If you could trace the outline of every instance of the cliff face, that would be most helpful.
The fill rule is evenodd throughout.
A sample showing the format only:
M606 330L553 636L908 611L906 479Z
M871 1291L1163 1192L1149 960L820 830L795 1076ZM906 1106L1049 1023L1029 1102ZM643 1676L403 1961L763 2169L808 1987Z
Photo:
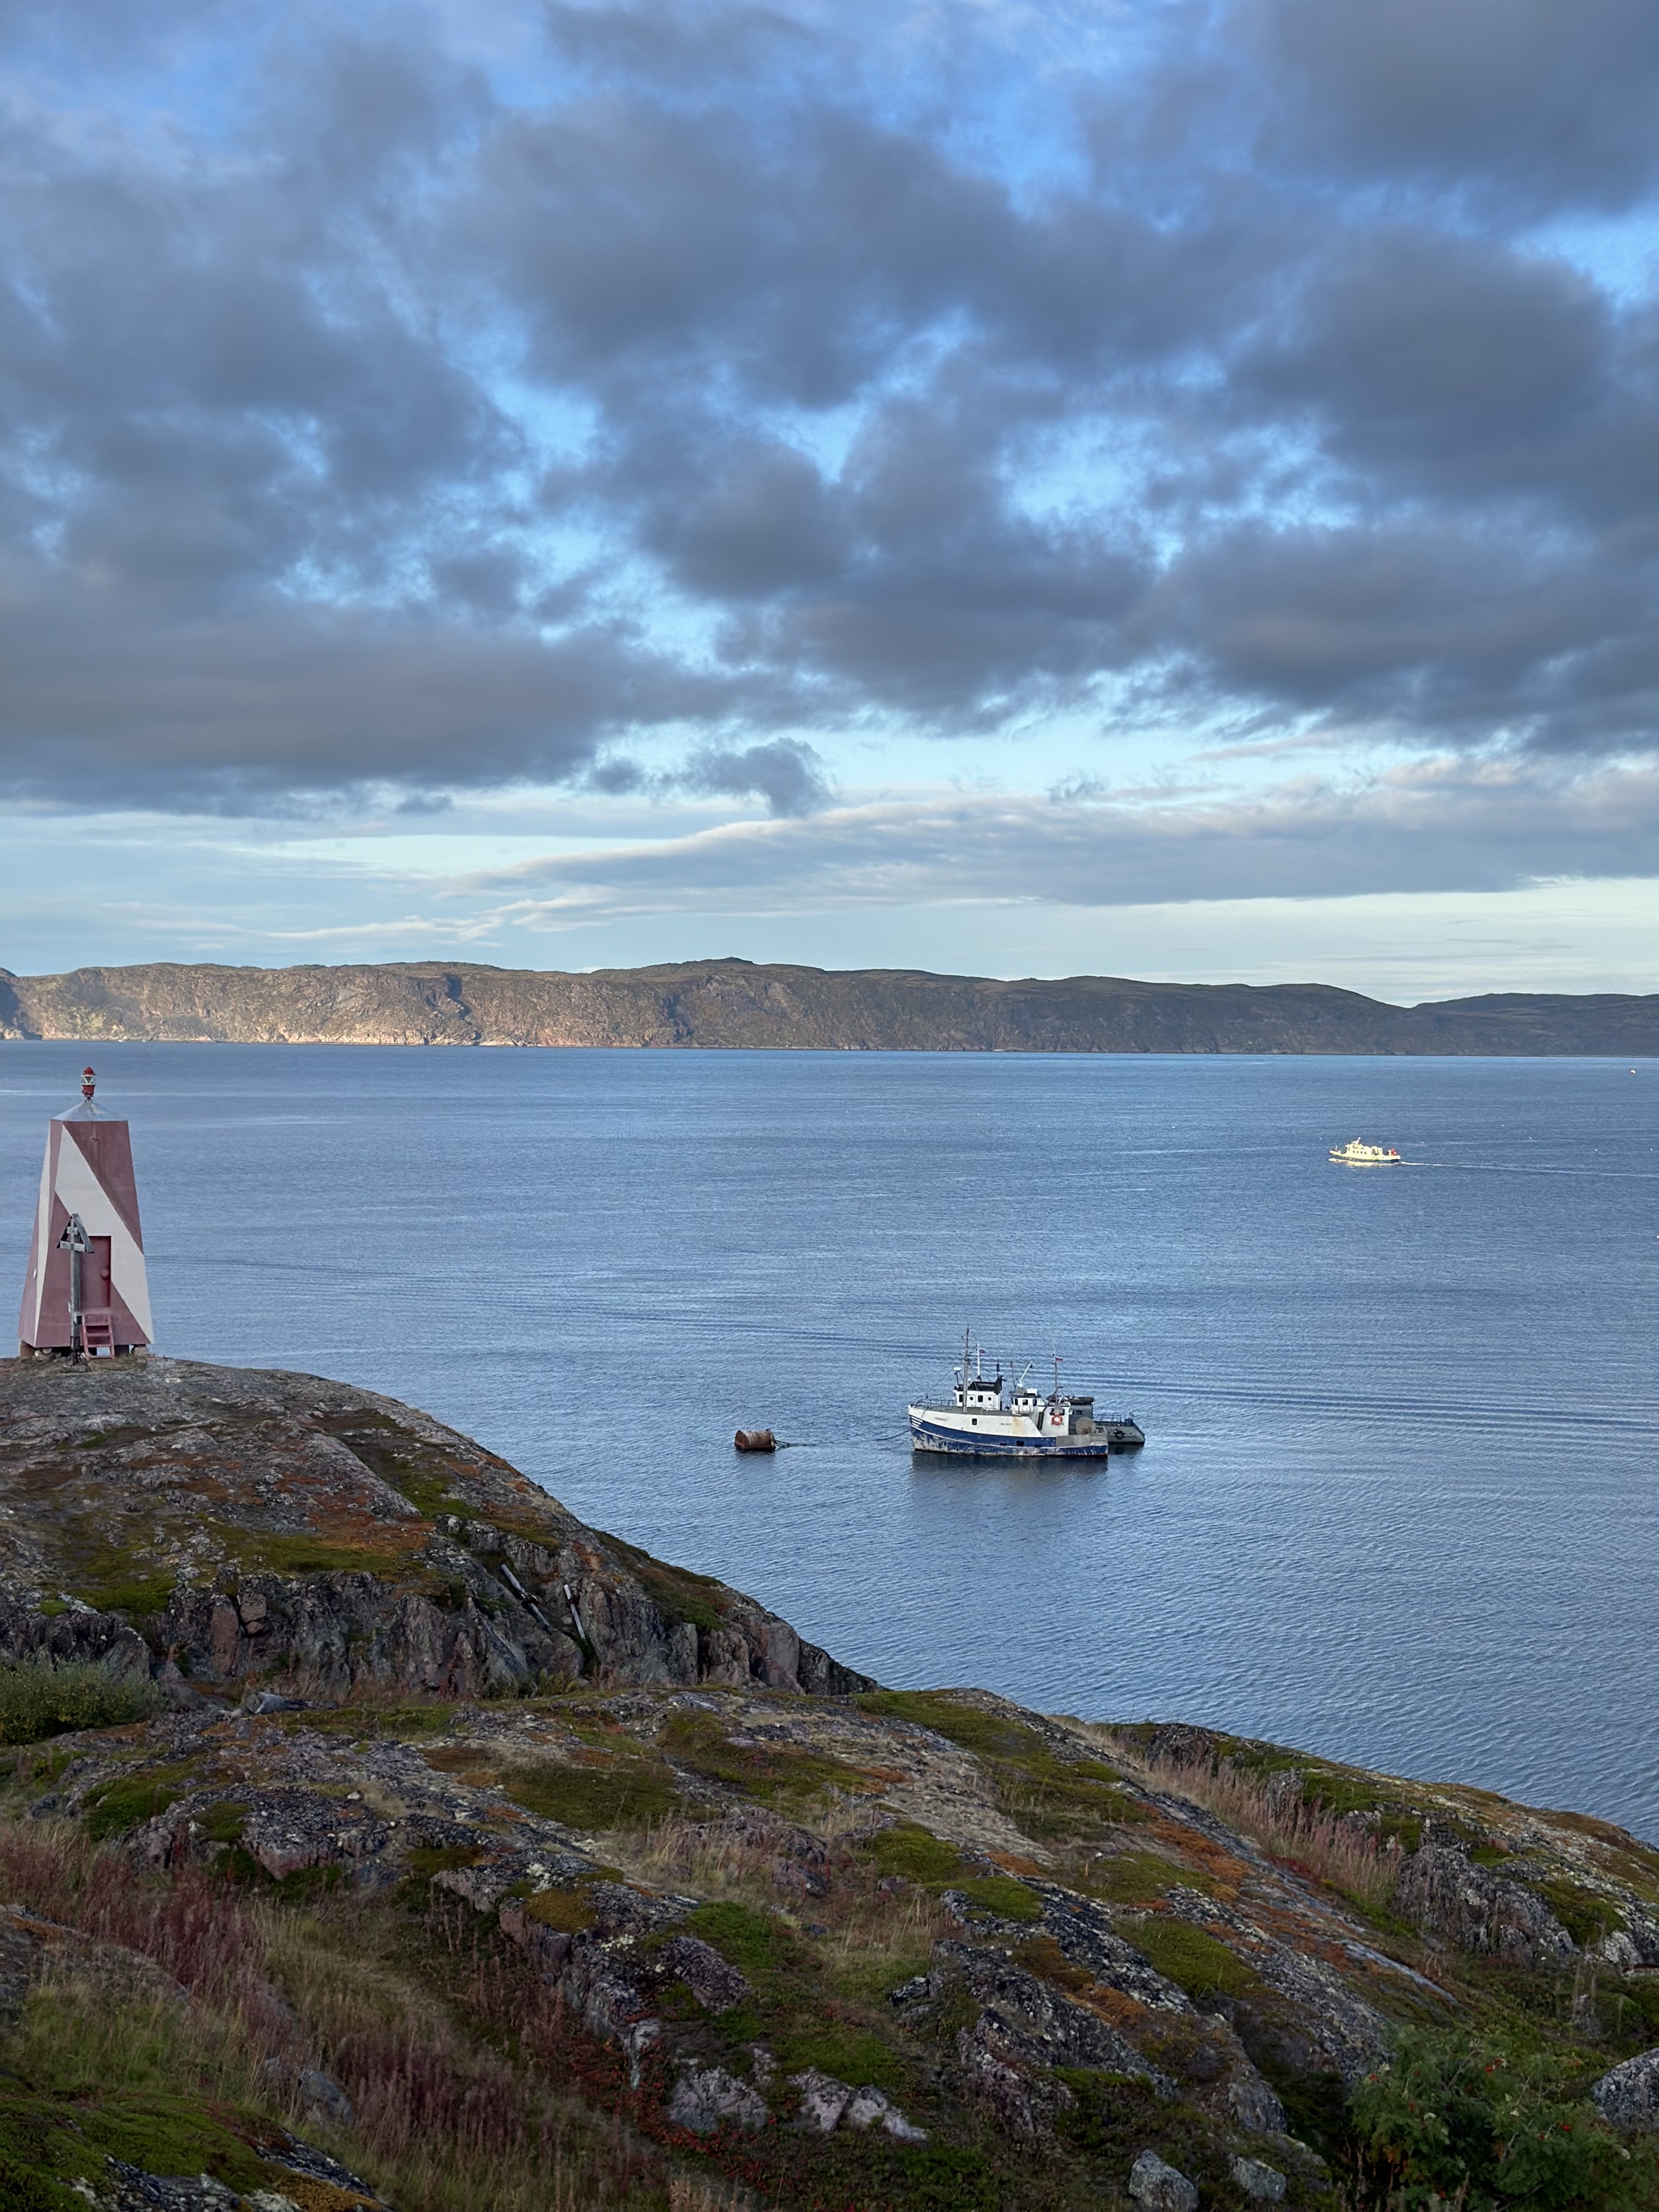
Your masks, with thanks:
M411 1408L319 1378L151 1358L71 1364L58 1359L0 1362L0 1652L88 1660L206 1686L254 1682L310 1695L509 1695L572 1683L762 1685L787 1691L843 1692L874 1686L796 1636L786 1622L712 1578L673 1568L586 1526L506 1463Z
M831 971L727 960L580 975L423 963L266 969L166 963L29 978L0 975L0 1036L62 1039L887 1050L1307 1054L1659 1054L1659 997L1504 995L1399 1008L1323 986L1176 986L1103 977L1011 981L895 970Z
M1501 2203L1628 2212L1659 2205L1659 1854L1607 1824L1448 1785L1426 1786L1186 1725L1117 1728L1028 1712L981 1691L884 1692L812 1648L752 1600L586 1527L491 1454L407 1407L315 1378L157 1361L0 1365L0 2203L48 2212L1131 2212Z

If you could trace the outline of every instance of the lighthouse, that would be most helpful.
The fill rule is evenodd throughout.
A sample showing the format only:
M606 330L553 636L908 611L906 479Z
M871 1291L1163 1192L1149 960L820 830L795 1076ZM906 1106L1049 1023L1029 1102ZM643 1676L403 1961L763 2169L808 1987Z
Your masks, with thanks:
M152 1327L129 1126L96 1106L94 1070L83 1070L82 1103L50 1121L19 1323L19 1356L58 1352L76 1358L130 1352L151 1343Z

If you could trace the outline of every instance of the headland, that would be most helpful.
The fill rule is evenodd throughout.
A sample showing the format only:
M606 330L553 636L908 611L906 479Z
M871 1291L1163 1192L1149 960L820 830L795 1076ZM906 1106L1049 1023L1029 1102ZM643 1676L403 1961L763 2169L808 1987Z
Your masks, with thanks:
M1130 2208L1382 2205L1403 2185L1462 2202L1650 2205L1659 2189L1659 1852L1609 1824L1451 1784L1427 1785L1187 1724L1110 1724L1028 1711L981 1690L884 1690L737 1590L586 1526L498 1457L422 1413L337 1382L155 1358L0 1363L0 2196L9 2206L513 2212L552 2208ZM1453 2113L1441 2136L1416 2122L1430 2099Z
M1659 1055L1659 995L1508 994L1401 1007L1325 985L1179 985L1099 976L1011 981L883 969L836 971L726 959L577 974L426 962L265 969L165 963L25 978L0 969L0 1039L961 1052L1546 1056Z

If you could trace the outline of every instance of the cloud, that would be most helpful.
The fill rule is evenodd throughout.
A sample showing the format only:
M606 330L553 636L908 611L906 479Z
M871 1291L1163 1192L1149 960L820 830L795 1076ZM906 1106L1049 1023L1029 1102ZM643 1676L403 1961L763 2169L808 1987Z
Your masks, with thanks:
M1462 190L1502 210L1545 210L1567 204L1620 208L1651 191L1655 146L1659 141L1659 21L1642 0L1600 0L1590 9L1561 0L1372 0L1361 10L1334 10L1316 0L1254 0L1231 15L1260 53L1262 69L1278 92L1270 110L1273 136L1320 169Z
M732 824L658 843L540 859L453 883L448 896L483 902L495 921L552 927L645 914L805 912L971 900L1103 907L1201 900L1336 896L1383 890L1490 890L1581 874L1650 874L1659 822L1659 768L1630 768L1563 780L1499 763L1443 760L1401 769L1354 789L1310 779L1260 799L1128 803L965 796L841 807L804 820Z
M829 802L830 788L820 761L811 748L796 740L779 739L737 750L706 749L694 755L681 779L683 787L693 792L741 797L757 793L765 798L775 816L799 816L819 811Z
M931 15L702 4L506 9L467 47L441 11L395 0L351 22L304 8L276 17L151 1L100 51L100 16L23 9L6 83L11 129L0 158L0 641L12 672L0 710L0 783L81 805L281 806L362 784L420 794L532 780L763 799L778 816L834 821L824 752L836 733L897 728L947 739L1065 712L1098 728L1234 726L1265 741L1321 728L1443 756L1612 758L1659 737L1659 375L1656 302L1570 242L1573 222L1643 222L1659 181L1659 27L1633 0L1382 0L1360 11L1299 0L1193 0L1111 17L1056 9L1042 25L959 0Z

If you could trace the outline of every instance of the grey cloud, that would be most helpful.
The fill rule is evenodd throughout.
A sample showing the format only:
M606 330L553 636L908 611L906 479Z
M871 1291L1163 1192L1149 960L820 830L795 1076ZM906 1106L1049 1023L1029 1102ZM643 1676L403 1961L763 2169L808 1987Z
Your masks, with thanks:
M219 55L225 82L196 107L179 91L166 130L88 131L72 96L118 98L70 18L30 14L40 73L0 155L0 560L20 674L0 717L0 769L15 789L253 804L361 780L425 791L533 776L653 789L626 762L638 732L672 730L695 787L801 814L828 793L801 736L895 716L943 736L1127 690L1158 713L1385 726L1426 750L1513 741L1565 757L1650 743L1659 725L1650 609L1659 574L1659 362L1655 317L1539 247L1538 220L1652 191L1657 20L1622 0L1382 0L1362 11L1296 0L1223 0L1152 12L1087 70L1044 58L1042 162L1009 157L994 125L1012 55L998 19L965 9L901 36L874 8L796 17L712 1L698 9L554 9L547 51L494 94L424 10L392 5L355 32L323 17L137 8L118 63L169 94Z
M824 581L842 572L850 552L848 521L817 469L808 458L781 441L733 437L709 454L702 470L687 466L691 453L671 459L656 450L633 471L643 513L642 534L683 587L707 599L744 601Z
M1650 874L1659 820L1659 773L1628 771L1561 783L1508 763L1476 769L1440 761L1349 792L1310 781L1261 799L1155 805L1052 804L1004 797L888 804L840 810L801 821L745 823L623 851L558 856L471 878L450 886L450 896L484 902L497 918L550 924L613 915L797 911L925 903L960 896L966 878L978 898L1101 906L1262 897L1319 897L1382 890L1492 890L1571 874Z
M594 764L584 778L586 787L613 797L641 794L654 803L685 795L763 798L774 816L791 817L816 812L829 804L833 793L823 762L811 746L797 738L776 738L742 747L706 744L697 748L678 769L653 771L627 754L613 752Z
M1577 573L1507 532L1469 533L1425 522L1299 529L1246 525L1176 563L1160 584L1148 635L1187 647L1217 692L1280 701L1301 710L1373 715L1407 733L1430 728L1483 737L1503 726L1512 735L1535 735L1594 700L1604 747L1611 750L1656 726L1653 659L1644 651L1654 578L1649 564Z
M1242 374L1257 378L1270 398L1324 418L1332 449L1346 460L1389 471L1395 480L1437 490L1534 490L1565 444L1579 447L1613 368L1608 305L1588 279L1559 262L1420 228L1383 229L1345 240L1311 271L1298 316L1265 336Z
M823 808L831 794L820 760L811 747L797 740L778 739L738 750L706 749L695 756L680 780L685 788L694 792L743 797L757 793L764 797L775 815L787 817L806 815Z
M1321 0L1242 0L1219 16L1223 37L1236 26L1255 39L1270 82L1280 89L1272 113L1275 136L1321 165L1397 180L1402 174L1539 210L1566 201L1618 206L1652 191L1655 145L1659 143L1659 15L1639 0L1376 0L1359 8L1332 8Z
M215 617L189 629L154 623L149 607L91 594L42 600L0 580L0 653L8 669L6 726L0 732L0 781L17 793L127 805L253 808L291 794L343 793L362 785L433 790L574 776L619 730L723 720L758 702L726 677L696 677L620 631L577 631L551 644L459 624L300 609Z

